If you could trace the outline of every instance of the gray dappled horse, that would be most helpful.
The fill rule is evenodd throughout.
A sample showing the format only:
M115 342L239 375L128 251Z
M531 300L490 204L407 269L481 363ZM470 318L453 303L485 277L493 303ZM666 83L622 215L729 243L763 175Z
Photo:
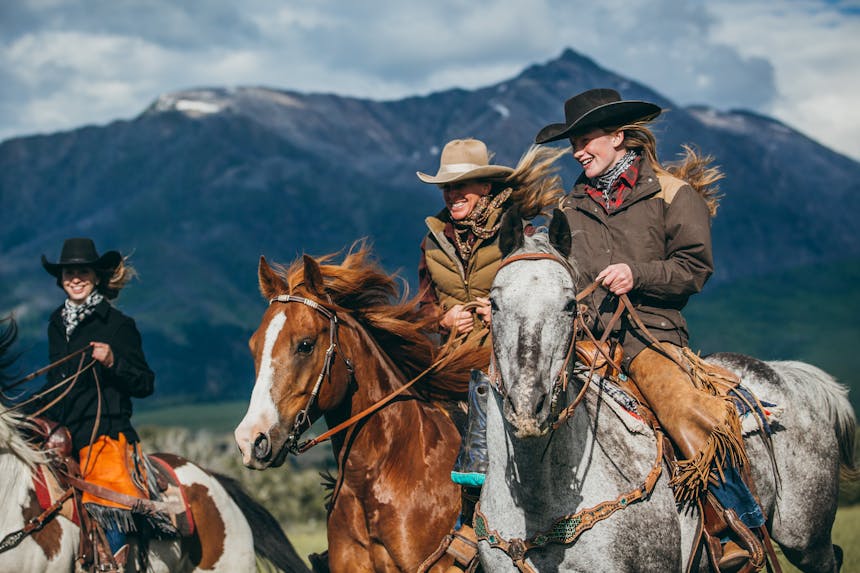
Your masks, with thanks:
M527 571L685 571L698 523L690 512L678 512L665 470L649 496L633 503L624 496L636 491L659 463L655 435L646 425L622 409L594 381L568 421L551 430L557 411L570 403L582 387L583 377L574 377L556 405L552 405L553 387L561 369L574 366L566 361L576 305L575 270L566 263L570 235L564 215L557 211L547 234L523 237L520 221L510 218L503 224L501 244L504 255L544 251L559 259L516 260L500 267L491 291L495 359L504 395L494 390L488 406L487 426L489 466L479 505L482 516L475 525L490 537L479 544L481 562L487 571L517 571L509 553L522 555L526 539L534 548L526 552L520 566ZM831 544L831 530L836 512L840 465L856 477L853 461L855 419L845 388L824 372L808 364L793 361L763 362L747 356L725 353L707 359L732 371L760 398L783 407L772 438L777 467L775 473L759 432L751 431L745 438L753 476L772 537L792 563L804 571L837 571L842 551ZM588 529L581 524L591 516L564 521L550 531L557 519L611 501L617 511ZM562 538L578 527L585 529L574 542L547 543L546 538ZM699 555L696 569L708 570L707 558Z

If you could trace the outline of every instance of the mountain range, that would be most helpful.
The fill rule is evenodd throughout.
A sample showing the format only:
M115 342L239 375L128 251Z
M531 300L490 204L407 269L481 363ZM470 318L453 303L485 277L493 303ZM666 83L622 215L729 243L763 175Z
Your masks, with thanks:
M162 95L135 118L48 135L14 138L0 143L0 253L0 312L13 311L21 325L22 370L45 363L45 321L63 297L38 263L41 253L56 261L63 239L73 236L93 236L100 250L117 249L130 256L141 277L122 293L117 304L137 320L162 400L247 398L254 374L246 343L265 306L256 288L256 268L260 255L286 264L304 252L315 255L346 249L356 239L368 236L381 263L414 285L424 218L443 207L439 189L418 182L415 171L436 172L441 147L452 138L477 137L488 143L497 163L514 165L543 125L563 120L563 102L571 95L593 87L612 87L626 98L653 101L666 110L655 128L663 161L676 158L685 142L714 157L726 174L721 207L712 225L717 270L702 298L736 284L755 285L779 298L783 285L771 279L825 267L838 283L844 264L860 261L856 216L860 209L860 163L825 147L780 121L747 111L678 105L646 86L607 70L569 48L554 60L529 67L514 78L476 90L454 89L391 102L257 87L191 89ZM562 175L568 188L580 172L571 156L561 159ZM729 319L721 308L722 329ZM847 288L857 289L845 274Z

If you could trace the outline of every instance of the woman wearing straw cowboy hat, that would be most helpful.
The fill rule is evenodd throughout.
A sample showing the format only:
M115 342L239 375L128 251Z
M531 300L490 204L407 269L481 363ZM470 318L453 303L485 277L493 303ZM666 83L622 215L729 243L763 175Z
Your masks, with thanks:
M663 111L655 103L624 100L612 89L592 89L574 96L565 102L565 122L547 125L534 138L537 144L567 139L583 172L561 205L568 218L573 238L572 253L583 273L584 285L598 280L602 286L586 300L592 333L601 335L618 303L616 296L628 294L648 331L663 345L661 351L637 325L626 319L612 329L610 338L619 342L625 355L622 364L681 453L680 470L672 480L679 500L709 499L737 513L748 529L763 526L763 514L737 472L745 457L736 411L730 400L695 388L687 371L678 365L686 363L687 327L681 311L690 296L699 292L713 271L710 220L717 210L716 183L722 176L717 168L709 167L710 158L700 158L689 148L682 164L667 170L657 160L655 138L647 125ZM751 555L723 531L717 534L726 544L716 557L722 571L735 570L744 565Z
M498 244L498 232L502 215L516 205L524 219L534 218L546 207L556 204L562 193L561 184L552 164L563 154L556 150L533 147L523 156L516 168L490 164L490 155L485 144L477 139L455 139L446 144L441 154L439 168L434 176L417 171L418 178L425 183L439 185L446 206L435 216L425 218L429 231L422 241L419 280L423 297L420 303L427 313L437 316L441 333L464 337L464 344L487 345L491 316L488 294L502 257ZM473 371L469 386L469 420L452 476L452 480L464 487L464 509L459 522L471 523L471 511L484 478L487 462L485 427L485 414L488 380L483 372Z
M81 374L66 395L48 409L43 416L69 428L85 481L135 497L149 498L140 467L142 463L138 435L131 424L132 407L131 398L144 398L153 392L154 375L144 357L140 336L134 321L109 304L135 273L116 250L99 255L92 240L87 238L71 238L64 242L59 260L54 264L42 255L42 265L68 297L50 316L48 328L50 363L80 349L90 347L94 366ZM114 556L102 555L101 570L123 570L127 555L126 534L137 528L129 507L85 493L82 502L104 531ZM73 360L49 372L47 388L75 374L79 361ZM63 386L42 399L49 404L69 386Z

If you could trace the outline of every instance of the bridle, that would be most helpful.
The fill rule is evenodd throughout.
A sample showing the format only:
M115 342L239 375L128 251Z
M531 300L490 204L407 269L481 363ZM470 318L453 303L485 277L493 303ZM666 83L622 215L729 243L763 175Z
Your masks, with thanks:
M326 351L324 363L305 406L296 416L289 434L285 442L285 446L289 452L295 455L304 450L299 443L302 434L312 426L313 422L310 415L310 411L316 404L323 380L331 377L332 369L336 356L340 356L347 370L350 380L354 375L353 364L348 358L337 352L339 342L338 337L338 321L337 314L314 300L307 298L293 295L281 294L269 300L270 305L277 302L282 303L301 303L315 310L329 320L329 346Z
M635 489L622 493L616 498L556 519L550 527L526 539L506 539L495 530L490 528L486 515L481 510L479 501L475 508L475 531L478 540L487 542L492 547L501 550L507 554L520 572L533 573L534 569L526 561L526 552L552 544L572 544L585 532L617 511L625 509L632 504L649 498L662 471L663 440L658 434L656 458L643 482ZM566 391L571 373L576 342L579 332L583 332L596 346L605 359L617 369L618 365L602 348L603 343L624 310L628 310L635 320L639 321L626 295L620 295L620 302L600 341L596 341L585 323L579 308L575 309L568 348L561 370L553 381L551 399L551 412L554 418L551 427L554 432L573 415L575 409L583 399L591 382L595 367L594 360L589 368L581 389L573 402L558 413L558 400ZM526 260L549 260L557 262L566 269L575 285L574 271L567 260L553 253L521 253L505 259L498 269L514 262ZM491 356L490 377L502 398L508 395L496 363L495 348ZM575 295L576 303L593 293L601 283L596 281Z
M566 354L561 368L553 381L551 389L551 398L552 430L556 429L567 420L584 397L588 384L584 384L575 400L563 410L559 411L559 401L562 395L566 392L570 377L572 364L575 353L575 345L579 330L583 324L582 320L578 320L579 310L575 308L573 324L568 342ZM557 254L551 253L536 252L515 254L503 260L497 270L497 274L504 267L515 262L522 261L549 260L560 264L566 271L575 285L575 273L569 262ZM495 347L491 359L489 376L496 390L502 398L507 397L508 392L497 366ZM590 294L598 287L596 282L574 296L577 303Z

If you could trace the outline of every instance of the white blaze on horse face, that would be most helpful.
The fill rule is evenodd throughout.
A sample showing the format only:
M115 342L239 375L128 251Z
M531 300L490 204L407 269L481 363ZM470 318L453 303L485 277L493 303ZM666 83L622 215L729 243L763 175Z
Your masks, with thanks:
M262 354L259 369L246 415L235 431L234 436L242 454L244 463L250 462L253 450L253 443L258 433L267 434L271 428L279 424L279 415L271 393L274 381L275 372L273 354L275 343L286 322L286 316L285 312L279 312L270 321L266 329Z

